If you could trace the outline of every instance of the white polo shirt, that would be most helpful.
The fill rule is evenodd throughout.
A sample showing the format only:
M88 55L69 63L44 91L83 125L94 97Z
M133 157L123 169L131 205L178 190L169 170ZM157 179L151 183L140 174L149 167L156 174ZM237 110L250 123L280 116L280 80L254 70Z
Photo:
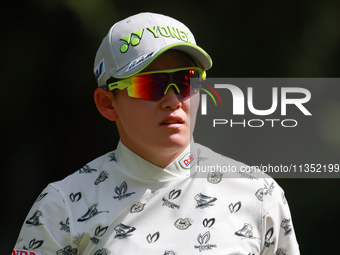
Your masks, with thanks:
M207 170L217 169L229 166L239 169L243 164L218 154L199 144L192 144L175 160L164 169L160 168L141 158L119 142L117 149L92 161L73 174L60 181L49 184L37 199L23 224L13 255L31 255L35 254L50 255L80 255L165 254L212 254L245 255L266 254L295 255L300 254L293 227L290 211L282 190L273 179L263 174L221 171L207 173Z

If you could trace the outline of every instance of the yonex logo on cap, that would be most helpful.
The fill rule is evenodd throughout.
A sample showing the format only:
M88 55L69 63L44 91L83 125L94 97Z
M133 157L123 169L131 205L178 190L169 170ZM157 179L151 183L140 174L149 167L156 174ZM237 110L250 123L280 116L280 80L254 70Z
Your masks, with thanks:
M151 32L154 36L156 38L160 37L158 36L160 35L164 37L169 37L176 38L185 42L191 43L190 37L189 33L186 32L177 28L166 26L155 26L152 28L148 27L147 30Z
M154 26L153 28L149 27L146 28L146 31L151 33L154 37L155 38L159 38L160 36L165 37L171 37L189 43L191 43L190 36L189 32L184 31L178 28L167 26ZM142 29L125 36L119 40L121 40L125 42L120 48L120 52L125 54L128 50L130 45L133 46L138 46L141 41L144 33L144 29Z
M128 44L123 44L120 49L121 52L123 53L127 52L127 51L129 47L130 41L132 46L137 46L139 44L143 34L144 29L141 29L120 39L121 40L125 41ZM130 39L134 36L135 36L132 40Z

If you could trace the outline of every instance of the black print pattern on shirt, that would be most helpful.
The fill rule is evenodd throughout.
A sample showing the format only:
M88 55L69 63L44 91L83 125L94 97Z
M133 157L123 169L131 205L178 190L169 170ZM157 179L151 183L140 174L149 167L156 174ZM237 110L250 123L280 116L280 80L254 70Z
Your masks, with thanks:
M130 213L136 213L141 212L144 208L145 204L140 203L142 202L137 202L137 203L133 205L130 209Z
M273 191L275 186L274 187L274 182L271 182L269 185L266 179L263 180L265 181L264 188L264 195L272 195Z
M211 236L209 231L208 231L202 235L200 234L198 235L197 240L199 244L200 245L195 245L194 248L199 250L200 252L208 250L212 250L212 248L217 248L217 245L215 244L208 244L209 241Z
M79 246L79 245L84 237L85 236L85 232L81 232L83 233L77 233L74 237L72 243L73 244L77 245L75 246Z
M273 241L272 243L270 239L272 238L274 231L273 227L272 227L268 229L266 233L265 238L264 246L268 248L272 245L275 243Z
M136 228L125 225L121 223L114 228L114 229L116 233L117 234L113 237L119 239L124 239L132 235L131 233L136 230Z
M177 198L181 195L181 190L177 190L173 189L169 194L168 199L167 199L163 197L162 202L163 200L163 204L162 205L172 209L180 209L180 205L178 205L174 203L169 201L169 200L173 200Z
M248 223L244 223L244 226L239 230L235 232L235 235L246 238L256 238L253 235L253 227L252 225Z
M196 208L205 208L209 206L213 206L214 205L213 202L214 202L218 199L217 198L204 195L200 193L198 194L193 198L196 200L197 204Z
M155 191L150 191L142 200L133 205L130 209L130 213L136 213L141 212L144 208L146 204L149 200L151 200L152 197L158 193L158 191L154 192Z
M26 224L28 224L30 226L37 226L44 225L40 222L39 218L43 216L42 211L37 210L28 220L27 218Z
M153 235L149 234L146 238L146 239L148 242L148 243L152 244L150 243L155 243L159 238L160 237L160 233L158 232L154 233Z
M173 251L165 251L164 255L175 255L177 254Z
M57 255L76 255L77 253L77 249L75 248L73 248L69 245L65 247L66 248L61 249L56 252Z
M107 248L103 248L98 250L97 250L95 254L93 255L109 255L109 250Z
M198 159L196 164L199 165L200 161L204 161L208 159L209 158L207 158L200 156L201 152L201 151L198 147L197 151Z
M253 180L255 179L258 180L258 178L252 175L252 172L246 173L243 171L238 171L238 174L240 174L241 178L245 178Z
M189 228L192 224L192 220L189 218L179 218L174 224L177 229L181 230L185 230Z
M73 202L78 202L82 197L82 196L81 192L77 192L76 194L72 193L69 195L70 200Z
M290 219L284 218L281 223L281 228L285 229L284 230L284 234L285 236L288 235L292 234L292 230L291 221Z
M36 200L35 203L39 202L49 193L45 192L47 193L41 193Z
M101 228L103 227L99 226L95 229L95 233L93 237L92 236L90 240L93 242L91 243L98 244L100 239L106 232L108 228L108 226Z
M44 242L43 240L39 240L33 239L29 242L29 246L28 248L24 246L23 247L24 250L33 250L38 248L41 247Z
M103 170L100 174L96 180L94 184L97 185L102 182L106 180L108 178L109 174L105 171Z
M110 159L110 163L112 161L116 161L115 152L113 152L109 154L108 156Z
M19 236L17 240L15 245L16 245L23 241L23 238Z
M212 218L208 220L206 217L203 221L203 225L205 228L209 228L213 226L215 223L215 218Z
M181 193L181 190L177 190L177 192L175 189L173 190L169 193L169 199L172 200L173 200L179 197Z
M263 202L263 197L269 195L267 194L272 195L272 193L274 189L275 185L274 187L274 182L273 182L270 184L269 185L266 179L263 180L265 181L264 188L260 188L255 194L256 197L262 202Z
M87 212L80 218L76 221L81 222L86 222L92 218L93 217L99 214L99 213L103 213L104 212L108 213L110 211L98 211L96 207L97 207L98 204L95 204L89 207Z
M59 225L61 226L60 230L65 231L69 233L70 233L69 221L69 217L68 217L65 222L65 223L62 221L60 221Z
M239 202L235 203L235 206L232 202L229 206L229 209L231 213L235 213L239 211L241 207L241 201L237 201Z
M258 190L257 191L255 194L256 197L262 202L263 202L263 194L264 196L263 188L261 188Z
M278 248L278 249L275 253L274 255L287 255L287 254L286 251L287 253L286 249L282 248Z
M127 183L124 181L120 186L119 188L118 185L115 189L115 193L119 196L115 196L112 198L117 199L119 199L120 200L130 196L133 194L135 194L135 192L127 193L126 193L128 188Z
M282 201L284 204L287 204L287 199L286 201L285 195L283 191L281 191L281 195Z
M86 165L80 169L79 168L79 172L80 174L85 173L90 173L95 172L98 170L90 168L90 166L88 165Z
M209 172L207 177L207 181L210 183L215 184L217 184L221 182L223 174L218 172Z

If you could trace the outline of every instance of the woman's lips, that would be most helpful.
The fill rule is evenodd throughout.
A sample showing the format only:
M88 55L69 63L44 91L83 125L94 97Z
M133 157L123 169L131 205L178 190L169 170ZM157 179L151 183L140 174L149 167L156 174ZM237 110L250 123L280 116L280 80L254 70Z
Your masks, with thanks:
M180 124L184 124L184 120L181 117L177 116L171 116L167 117L164 119L163 120L160 124L161 125L167 125Z

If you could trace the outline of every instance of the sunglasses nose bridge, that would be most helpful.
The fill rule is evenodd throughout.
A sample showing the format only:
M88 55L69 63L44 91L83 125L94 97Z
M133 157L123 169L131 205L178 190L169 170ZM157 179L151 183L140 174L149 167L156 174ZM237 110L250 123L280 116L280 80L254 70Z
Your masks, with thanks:
M171 86L174 86L175 93L178 94L180 93L180 91L178 87L175 83L171 82L173 83L169 83L165 91L164 90L164 95L166 95L168 91Z

